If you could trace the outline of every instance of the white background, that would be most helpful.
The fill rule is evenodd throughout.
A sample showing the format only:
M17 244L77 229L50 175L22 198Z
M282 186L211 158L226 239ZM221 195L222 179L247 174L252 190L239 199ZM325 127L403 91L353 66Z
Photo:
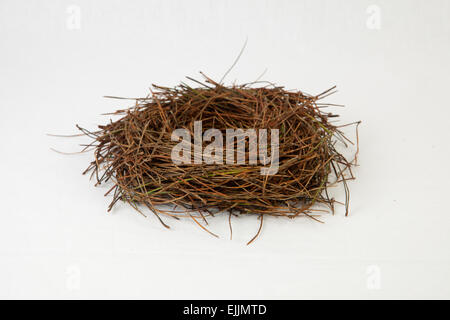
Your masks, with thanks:
M450 2L445 0L419 1L131 1L2 1L0 8L0 298L200 298L205 299L276 298L450 298L450 214L448 197L449 119L449 96ZM76 134L75 123L93 129L110 118L99 115L130 104L104 99L102 95L145 96L151 83L173 86L188 76L200 77L199 70L218 80L232 63L247 37L248 45L238 64L228 76L227 81L248 82L254 80L267 68L264 79L315 94L337 84L339 92L327 100L347 106L333 111L341 113L343 123L360 120L360 166L355 171L358 180L351 183L351 212L347 219L340 208L335 216L323 215L324 225L302 218L294 220L267 218L259 239L250 246L244 244L255 234L259 223L254 216L234 219L234 239L230 242L226 216L210 220L210 229L222 237L216 240L188 220L169 220L172 230L165 230L152 214L144 218L125 205L119 205L109 214L105 213L110 199L102 196L108 188L96 188L82 172L92 159L92 154L66 156L52 152L49 147L68 152L78 151L83 139L48 137L45 133ZM331 192L342 200L342 189Z

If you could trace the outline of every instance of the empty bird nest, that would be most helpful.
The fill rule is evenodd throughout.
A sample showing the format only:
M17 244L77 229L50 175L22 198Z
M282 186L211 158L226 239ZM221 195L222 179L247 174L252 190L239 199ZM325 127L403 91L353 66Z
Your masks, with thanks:
M322 110L333 105L319 102L333 92L334 87L318 95L309 95L299 91L288 91L271 83L261 82L227 86L204 76L203 82L188 78L196 85L190 86L184 83L172 88L154 85L148 97L132 99L136 102L132 107L117 111L111 114L121 117L92 131L76 126L86 135L93 139L84 149L94 150L95 157L85 172L90 172L99 185L110 181L111 187L106 195L113 195L109 210L121 199L145 216L146 207L169 229L166 216L175 218L188 217L204 230L214 235L208 228L208 218L221 214L226 214L230 223L233 216L252 214L260 218L260 226L256 235L249 243L259 235L265 215L293 218L303 216L319 221L316 217L328 206L327 212L334 212L334 205L337 201L329 196L328 189L331 185L342 184L345 191L345 201L341 202L347 216L349 196L347 181L354 178L351 168L356 164L356 157L350 161L337 151L337 144L345 148L351 141L346 138L334 121L337 115Z

